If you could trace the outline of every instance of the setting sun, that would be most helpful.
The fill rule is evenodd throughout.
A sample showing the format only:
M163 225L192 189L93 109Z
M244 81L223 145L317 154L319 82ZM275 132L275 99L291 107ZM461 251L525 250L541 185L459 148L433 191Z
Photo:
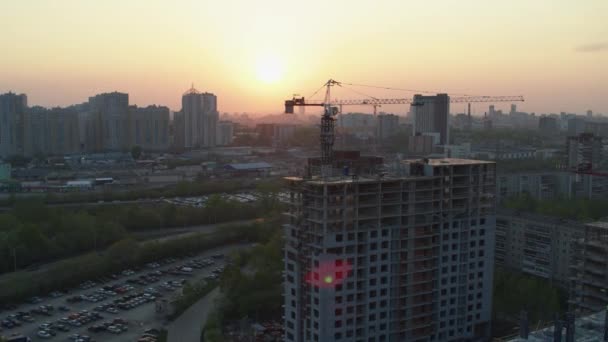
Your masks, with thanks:
M275 83L281 80L283 76L284 72L284 66L281 60L277 56L267 55L262 57L258 58L256 65L256 75L258 80L265 83Z

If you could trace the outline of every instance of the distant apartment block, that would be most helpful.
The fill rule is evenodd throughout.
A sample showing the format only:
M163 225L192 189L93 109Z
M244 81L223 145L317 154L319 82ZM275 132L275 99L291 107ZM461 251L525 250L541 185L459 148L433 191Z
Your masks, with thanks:
M217 97L211 93L202 93L192 87L182 95L182 103L183 123L176 132L177 135L181 131L184 135L184 148L208 148L216 146L216 135L219 118L219 114L217 110Z
M129 149L128 115L129 111L129 97L127 93L111 92L97 95L89 98L88 105L88 113L86 117L86 146L88 151L98 152L105 151L119 151Z
M604 156L604 143L602 138L592 133L582 133L576 136L571 136L567 138L568 167L570 171L576 171L580 173L570 173L570 184L569 193L572 197L583 198L601 198L608 194L608 177L603 177L592 174L595 172L600 172Z
M585 124L585 132L595 134L593 135L599 136L604 138L608 138L608 122L602 121L604 122L594 121L586 121Z
M375 172L324 178L288 178L291 207L287 215L289 222L284 225L285 240L285 302L284 309L286 341L468 341L489 339L491 314L495 223L495 164L491 162L457 159L407 160L402 175L381 175Z
M73 108L56 108L48 109L40 107L33 107L28 110L25 116L24 127L25 142L23 155L30 157L40 155L62 155L82 152L79 125L79 113Z
M270 146L278 146L287 143L290 138L294 135L296 129L296 125L292 124L263 123L262 123L256 125L256 131L258 135L259 140L263 143Z
M129 129L130 146L139 146L146 151L165 151L169 146L169 121L170 112L168 108L163 106L153 106L143 107L131 106L129 109Z
M585 132L585 121L583 118L577 117L572 117L574 118L569 118L567 121L567 131L570 136L574 136L582 133Z
M408 151L409 155L418 156L425 156L434 152L435 148L434 137L420 134L408 137Z
M511 172L497 175L497 200L499 203L511 197L527 194L536 199L541 200L552 199L562 195L567 197L568 191L570 175L564 172L552 171L546 172Z
M595 168L596 168L602 159L603 155L603 138L592 133L582 133L575 136L569 136L567 139L568 167L573 170L590 171Z
M579 311L584 312L595 312L604 309L608 304L608 294L607 290L608 278L608 222L597 222L587 224L585 228L584 237L578 241L579 252L578 257L572 268L574 292L575 298L570 302L575 304Z
M226 146L231 144L233 139L234 133L234 123L229 121L221 121L218 123L217 134L217 139L216 144L219 146Z
M556 117L548 116L541 116L539 119L539 123L538 130L546 134L553 134L559 132L559 129L558 120Z
M569 287L571 272L571 262L575 259L576 241L584 236L585 228L583 223L529 213L506 210L500 210L497 215L496 224L496 244L495 261L497 266L501 266L546 279L565 288Z
M378 114L377 117L376 137L380 142L395 135L399 130L399 116L392 114Z
M425 133L439 133L439 141L438 143L442 145L449 144L449 122L450 99L447 94L438 94L434 96L425 96L417 94L418 95L414 95L412 109L411 109L414 114L414 135Z
M9 92L5 94L0 94L0 157L6 157L12 155L23 153L24 135L23 122L24 124L24 118L27 108L27 96L24 94L17 94Z

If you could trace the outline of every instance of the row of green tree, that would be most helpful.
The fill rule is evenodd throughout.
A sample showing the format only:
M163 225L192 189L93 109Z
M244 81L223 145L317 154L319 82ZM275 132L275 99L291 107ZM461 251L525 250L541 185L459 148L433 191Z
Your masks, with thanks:
M206 322L204 332L204 340L210 342L223 341L223 328L229 324L248 317L257 321L280 318L282 313L282 282L283 260L282 250L283 242L280 231L276 231L268 242L259 245L249 251L243 251L233 256L234 262L224 272L220 280L220 288L222 292L222 297L216 304L215 309Z
M276 183L276 181L270 180L262 182L249 178L247 179L216 180L192 181L194 182L184 181L180 182L173 186L162 188L136 189L127 191L80 192L61 194L49 193L44 196L45 202L49 204L74 203L88 203L102 201L110 202L113 201L132 201L140 199L152 199L164 197L169 198L195 196L226 192L228 193L237 191L248 190L253 190L261 183ZM12 204L11 199L7 199L1 204L6 205Z
M10 212L0 214L0 269L1 273L29 266L36 263L70 256L98 249L106 246L127 236L127 232L124 226L115 220L101 219L85 211L67 211L60 208L49 208L39 201L23 201L16 204L15 209Z
M596 220L608 216L608 199L569 199L561 198L546 200L537 200L527 193L524 194L507 199L503 205L508 208L518 210L534 212L540 214L568 219L585 221L590 220Z
M160 260L164 258L184 256L193 253L201 253L209 249L233 243L247 243L263 241L276 230L277 223L274 219L251 224L228 226L209 234L197 234L186 237L159 242L138 243L131 239L123 239L114 243L101 253L89 253L80 257L67 259L53 264L49 267L35 272L18 272L4 275L0 280L0 302L5 303L17 302L30 296L43 294L56 290L63 290L76 286L86 280L98 279L131 267L136 267L152 261Z
M38 200L18 201L12 211L0 215L0 273L30 266L34 264L71 256L103 248L116 241L128 237L131 231L150 230L253 219L280 212L281 206L275 193L266 193L255 203L243 203L215 195L211 196L205 206L201 208L175 206L171 204L166 204L150 206L122 205L94 206L86 209L70 210L58 207L50 207Z
M563 290L553 285L547 280L515 272L513 272L500 268L496 268L494 276L493 307L494 315L497 319L507 320L515 322L519 319L520 312L525 309L528 313L528 317L531 326L535 325L537 321L548 321L553 319L555 314L565 311L567 307L566 302L566 296Z

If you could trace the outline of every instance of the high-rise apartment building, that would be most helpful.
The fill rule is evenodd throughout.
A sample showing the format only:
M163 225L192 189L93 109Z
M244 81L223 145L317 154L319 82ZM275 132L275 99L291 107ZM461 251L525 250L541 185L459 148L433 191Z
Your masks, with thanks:
M157 106L154 105L146 107L141 107L133 106L129 107L129 124L128 128L129 132L130 146L139 146L146 151L163 151L167 149L169 145L169 119L170 113L169 108L162 106Z
M582 133L576 136L569 136L567 139L568 167L575 170L586 169L590 170L596 167L602 159L603 141L602 137L594 135L593 133Z
M233 139L234 133L234 123L230 121L219 121L218 125L218 129L216 137L216 144L219 146L226 146L231 144Z
M558 121L556 117L542 115L539 119L539 123L538 127L539 131L540 131L547 134L555 134L559 132L559 130Z
M448 94L438 94L434 96L425 96L417 94L418 95L414 95L412 110L414 114L414 129L413 134L434 133L439 133L439 144L444 145L449 143L449 116L450 100Z
M184 140L185 148L203 148L214 147L216 144L216 138L217 126L219 118L219 114L217 110L217 97L211 93L199 93L196 89L192 88L183 94L182 99L182 110L184 117Z
M129 97L127 93L112 92L97 95L89 98L89 112L87 116L86 143L88 151L117 151L124 150L129 148L128 124L129 104Z
M584 236L585 226L579 222L552 217L506 210L500 210L497 216L496 231L496 248L495 255L496 265L504 267L546 279L564 288L568 288L570 284L571 270L571 264L575 257L577 249L576 242Z
M495 163L460 159L409 160L395 174L354 172L344 166L343 177L287 177L291 204L284 227L285 239L285 302L284 309L286 341L486 341L490 330L496 216L494 199L495 185Z
M24 135L24 131L23 127L25 114L27 110L27 96L24 94L17 94L9 92L5 94L0 94L0 157L6 157L11 155L23 153Z
M381 141L393 136L398 132L399 128L399 116L392 114L378 114L377 117L376 138Z
M596 312L605 308L608 304L608 293L606 289L608 281L608 222L596 222L587 224L585 228L584 238L578 240L579 250L577 256L577 260L572 264L573 286L574 297L570 302L576 305L577 309L583 312Z
M81 152L80 134L79 125L79 114L74 107L62 108L57 107L50 109L39 107L32 107L26 112L24 123L24 130L25 138L23 154L30 157L38 155L63 155Z

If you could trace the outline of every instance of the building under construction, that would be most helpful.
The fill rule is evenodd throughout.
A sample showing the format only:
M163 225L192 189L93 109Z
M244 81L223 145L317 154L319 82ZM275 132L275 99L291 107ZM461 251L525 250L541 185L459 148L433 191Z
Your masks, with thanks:
M309 161L309 172L307 177L287 177L291 203L284 229L286 243L285 247L284 312L286 341L487 341L490 335L493 269L496 215L495 210L495 162L455 159L408 160L392 171L383 170L379 158L332 152L332 172L319 173L323 160L313 159Z

